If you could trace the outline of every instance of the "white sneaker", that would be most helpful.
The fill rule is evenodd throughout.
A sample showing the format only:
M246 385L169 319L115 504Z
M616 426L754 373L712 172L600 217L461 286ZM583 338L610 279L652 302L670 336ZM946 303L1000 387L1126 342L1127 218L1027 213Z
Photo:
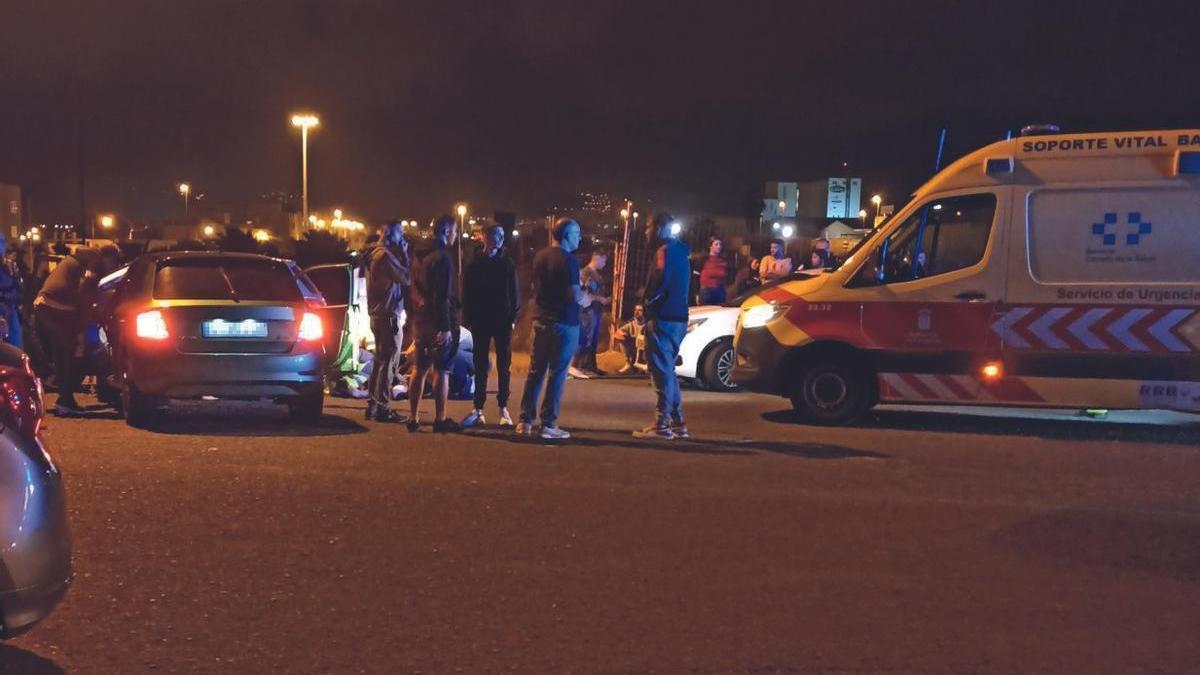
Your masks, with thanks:
M500 408L499 421L499 425L502 427L514 427L514 422L507 408L505 407Z
M560 440L567 439L571 437L570 433L556 426L542 426L540 433L540 438L550 440Z
M461 421L461 426L465 428L469 427L480 426L486 424L486 420L483 411L479 409L474 409Z
M591 379L591 376L585 372L574 366L569 366L568 371L568 375L573 378L578 379Z
M533 434L533 424L526 422L522 422L517 424L515 428L515 433L519 435L530 436Z

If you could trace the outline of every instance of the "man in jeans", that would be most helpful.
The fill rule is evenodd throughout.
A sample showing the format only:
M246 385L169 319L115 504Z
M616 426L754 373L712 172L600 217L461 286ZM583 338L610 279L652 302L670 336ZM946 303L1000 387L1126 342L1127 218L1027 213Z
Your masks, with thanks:
M569 376L578 379L590 379L589 372L601 375L597 363L597 351L602 319L603 305L610 303L610 298L601 294L604 285L602 273L607 261L607 253L602 249L595 249L592 253L590 263L581 270L580 283L582 290L591 296L592 302L580 310L580 332L579 345L571 366L568 370Z
M556 425L568 367L578 344L581 306L589 304L592 298L581 289L579 265L573 254L580 244L580 225L572 219L560 219L554 227L551 246L539 252L533 262L533 277L536 288L536 313L534 322L531 361L521 403L521 420L515 429L518 434L531 435L537 416L537 403L544 381L548 379L547 391L541 405L541 439L566 439L571 435Z
M493 343L496 354L497 386L497 402L499 406L499 423L501 427L513 427L513 421L507 408L510 390L511 338L519 307L516 268L511 258L503 252L505 234L502 225L492 223L483 232L485 248L465 270L463 311L465 323L472 331L475 377L474 408L462 422L463 428L486 424L483 408L486 400L489 369L489 343Z
M648 283L643 304L647 317L645 332L646 351L649 369L656 394L656 418L654 424L633 432L634 437L667 439L687 438L689 434L682 415L680 387L675 371L675 364L688 322L688 300L690 273L688 246L671 235L671 226L674 220L668 213L660 213L649 224L646 233L651 249L662 243L663 266L654 270Z
M403 311L404 288L411 284L407 244L404 238L402 224L393 220L382 228L380 243L369 251L366 273L368 313L375 344L375 352L368 384L369 399L366 409L366 419L382 422L401 422L401 416L390 409L392 384L399 358L402 339L402 326L400 318Z

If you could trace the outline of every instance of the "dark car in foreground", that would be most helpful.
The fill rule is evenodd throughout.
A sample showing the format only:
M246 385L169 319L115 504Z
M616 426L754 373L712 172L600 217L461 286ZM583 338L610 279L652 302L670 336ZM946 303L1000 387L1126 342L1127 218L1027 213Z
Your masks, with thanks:
M71 548L64 491L61 474L45 448L41 432L44 413L40 384L20 349L0 343L0 638L10 638L25 632L50 613L67 592L72 573Z
M163 411L171 399L268 399L287 404L293 420L315 424L321 417L324 398L322 373L327 361L321 312L325 304L320 292L293 262L261 255L194 251L153 254L136 259L115 282L103 325L113 375L111 381L120 392L120 407L130 425L144 424Z

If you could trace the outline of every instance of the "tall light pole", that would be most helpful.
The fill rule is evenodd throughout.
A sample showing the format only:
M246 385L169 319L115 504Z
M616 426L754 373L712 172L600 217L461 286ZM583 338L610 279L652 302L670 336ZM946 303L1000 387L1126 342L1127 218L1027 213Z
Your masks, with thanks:
M463 274L462 263L462 243L464 235L464 227L465 217L468 211L466 203L459 203L456 208L456 212L459 218L458 238L456 237L455 245L457 250L457 276L458 282L457 287L460 303L462 298L462 278Z
M291 121L293 125L301 129L302 139L302 220L307 221L309 216L308 207L308 194L307 139L309 129L318 125L320 120L314 115L310 114L297 114L292 116Z
M188 214L188 204L191 188L189 184L185 182L178 184L178 190L183 198L185 209L185 218Z
M871 202L875 207L876 212L875 221L872 226L877 226L879 221L880 211L881 207L882 199L881 195L876 194L871 197Z

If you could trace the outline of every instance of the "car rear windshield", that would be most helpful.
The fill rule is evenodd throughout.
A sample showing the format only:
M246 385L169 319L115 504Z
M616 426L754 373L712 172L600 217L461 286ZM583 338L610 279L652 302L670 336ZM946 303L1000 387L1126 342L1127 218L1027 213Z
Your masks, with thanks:
M284 264L271 261L206 258L172 260L161 263L155 276L153 294L155 299L264 301L297 302L303 299L295 278Z

